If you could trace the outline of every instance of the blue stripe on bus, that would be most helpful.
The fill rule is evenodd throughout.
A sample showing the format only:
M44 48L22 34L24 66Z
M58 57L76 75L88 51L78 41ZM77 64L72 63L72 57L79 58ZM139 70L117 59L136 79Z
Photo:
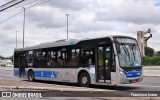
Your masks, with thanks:
M129 72L125 72L127 78L136 77L137 77L141 76L142 72L143 71L127 71Z
M57 78L56 72L50 71L34 71L35 77L39 77L52 78Z
M14 70L14 76L19 76L19 70Z
M28 71L25 71L25 76L28 76Z
M19 76L19 69L15 70L14 71L14 76ZM25 75L27 76L28 75L28 71L25 71Z
M34 71L35 77L39 77L52 78L56 78L57 76L56 72L50 71ZM19 70L14 70L14 76L19 76ZM25 76L28 76L28 71L25 71Z

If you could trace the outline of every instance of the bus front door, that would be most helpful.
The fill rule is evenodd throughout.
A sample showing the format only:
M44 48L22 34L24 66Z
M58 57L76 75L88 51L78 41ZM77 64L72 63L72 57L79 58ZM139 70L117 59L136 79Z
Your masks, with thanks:
M111 69L110 71L111 67L110 69L111 55L111 46L108 44L104 44L106 45L100 45L98 46L97 55L97 62L98 60L97 65L97 71L98 77L97 78L98 82L102 83L106 83L107 82L111 83Z

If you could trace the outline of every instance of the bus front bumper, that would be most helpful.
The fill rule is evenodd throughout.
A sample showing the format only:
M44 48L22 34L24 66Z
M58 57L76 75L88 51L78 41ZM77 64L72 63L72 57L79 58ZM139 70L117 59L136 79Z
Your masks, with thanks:
M122 84L127 84L141 82L143 80L143 76L142 75L138 77L126 78L128 77L119 76L119 82L117 83Z

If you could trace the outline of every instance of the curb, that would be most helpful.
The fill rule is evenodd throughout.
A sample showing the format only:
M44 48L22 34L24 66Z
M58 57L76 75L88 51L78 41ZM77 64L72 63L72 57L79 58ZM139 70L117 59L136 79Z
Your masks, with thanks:
M0 70L8 70L13 71L13 68L9 67L10 68L0 67Z
M17 89L19 87L15 86L8 86L0 85L0 88L4 88L11 89Z
M145 77L160 77L160 75L157 75L152 74L148 75L142 75Z
M115 90L110 90L96 89L88 88L88 89L81 87L76 87L75 89L67 88L59 88L47 87L43 87L29 86L10 86L0 85L0 88L9 89L29 89L42 90L53 90L58 91L62 91L66 92L64 91L68 92L68 91L72 92L75 91L73 92L80 91L84 91L85 93L85 91L89 92L93 92L98 91L96 92L100 91L98 92L112 91L117 91Z

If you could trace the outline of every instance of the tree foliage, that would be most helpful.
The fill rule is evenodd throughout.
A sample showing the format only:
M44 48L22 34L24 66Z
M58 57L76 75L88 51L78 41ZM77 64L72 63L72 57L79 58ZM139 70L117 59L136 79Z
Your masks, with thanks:
M160 51L159 52L158 50L157 55L160 55Z
M143 65L160 65L160 56L158 55L151 57L150 56L146 56L142 57L142 61Z
M13 60L13 55L9 57L4 57L1 55L0 54L0 59L11 59L12 62Z
M152 57L154 54L154 49L149 47L145 47L145 55L148 56Z
M0 55L0 59L4 59L6 58Z

